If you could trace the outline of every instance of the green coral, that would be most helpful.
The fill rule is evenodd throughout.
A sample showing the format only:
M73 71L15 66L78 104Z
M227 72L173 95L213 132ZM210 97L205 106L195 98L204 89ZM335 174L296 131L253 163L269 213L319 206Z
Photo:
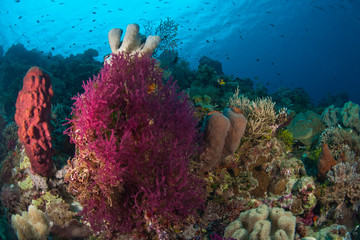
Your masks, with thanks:
M29 175L26 175L26 178L18 182L18 186L23 190L28 190L34 187L34 184L32 180Z
M62 202L64 202L65 201L56 194L51 193L51 192L48 191L44 193L46 194L41 195L41 197L32 200L32 205L36 206L37 207L42 206L40 205L45 205L46 207L51 204L55 203L58 204Z
M306 210L307 210L311 209L310 210L314 208L317 202L316 195L315 197L314 193L310 193L307 197L307 199L306 203L303 204L303 208Z
M294 140L291 132L286 129L282 129L279 131L278 132L276 137L284 143L286 147L286 150L290 150L292 147L294 143Z
M320 157L322 149L321 147L317 147L315 150L311 151L309 155L308 154L308 158L312 161L310 162L315 162L313 163L317 162Z
M21 153L20 162L19 170L20 169L26 169L30 168L30 161L26 154L25 153L24 149Z

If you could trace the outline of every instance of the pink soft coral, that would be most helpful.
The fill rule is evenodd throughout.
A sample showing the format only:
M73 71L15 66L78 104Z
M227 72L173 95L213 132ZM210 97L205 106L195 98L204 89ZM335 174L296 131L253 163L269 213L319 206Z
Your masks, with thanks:
M125 54L112 55L112 64L106 64L98 75L83 85L85 92L74 98L73 119L69 121L72 125L67 131L78 150L67 175L70 191L75 194L84 208L82 212L83 217L88 220L95 231L105 231L109 233L126 233L142 226L144 228L154 222L160 223L164 226L183 222L195 213L196 209L203 203L204 191L202 182L189 169L190 158L196 153L196 146L197 123L194 117L193 109L186 96L178 90L175 84L170 82L163 84L161 70L155 66L155 60L147 57L130 56Z

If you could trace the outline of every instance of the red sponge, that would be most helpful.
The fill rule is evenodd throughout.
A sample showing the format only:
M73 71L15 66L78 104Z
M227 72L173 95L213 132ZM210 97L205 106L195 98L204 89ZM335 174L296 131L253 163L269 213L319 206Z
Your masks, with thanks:
M21 142L24 145L26 153L30 160L31 166L31 171L35 174L39 174L47 177L51 175L53 167L52 156L53 152L52 150L50 130L50 123L51 105L50 100L53 95L50 76L37 67L31 67L23 79L23 85L22 89L19 93L16 103L16 107L15 120L19 128L18 131L18 135Z

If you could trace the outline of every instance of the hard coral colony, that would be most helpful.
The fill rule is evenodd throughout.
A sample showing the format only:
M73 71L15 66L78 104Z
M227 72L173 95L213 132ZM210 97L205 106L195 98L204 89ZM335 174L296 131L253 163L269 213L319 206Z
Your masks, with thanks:
M112 56L112 64L106 64L98 75L84 85L84 93L75 97L71 126L67 131L78 150L72 162L72 166L67 174L68 188L77 198L84 208L81 213L95 231L127 233L144 226L152 227L157 225L167 227L186 222L189 218L203 202L204 194L200 180L190 172L189 164L190 159L196 152L196 121L193 116L193 108L184 94L177 91L176 85L170 81L166 85L162 83L161 71L155 66L155 60L147 57L131 56L126 53ZM155 84L157 89L149 92L149 87Z

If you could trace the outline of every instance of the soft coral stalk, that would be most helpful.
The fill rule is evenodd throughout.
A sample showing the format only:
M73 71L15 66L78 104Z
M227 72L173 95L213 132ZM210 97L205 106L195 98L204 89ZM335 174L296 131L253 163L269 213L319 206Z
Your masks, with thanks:
M170 81L163 85L161 70L155 66L155 60L150 58L121 54L112 56L112 64L106 64L98 75L83 85L85 92L74 98L73 117L69 122L71 126L66 132L77 146L77 152L67 176L70 191L76 195L83 207L82 216L89 221L95 231L106 231L110 233L127 233L148 223L152 219L166 226L183 222L190 216L195 214L198 207L204 202L204 191L202 182L189 170L190 158L197 152L196 137L197 132L193 109L185 94L179 92L175 84Z

